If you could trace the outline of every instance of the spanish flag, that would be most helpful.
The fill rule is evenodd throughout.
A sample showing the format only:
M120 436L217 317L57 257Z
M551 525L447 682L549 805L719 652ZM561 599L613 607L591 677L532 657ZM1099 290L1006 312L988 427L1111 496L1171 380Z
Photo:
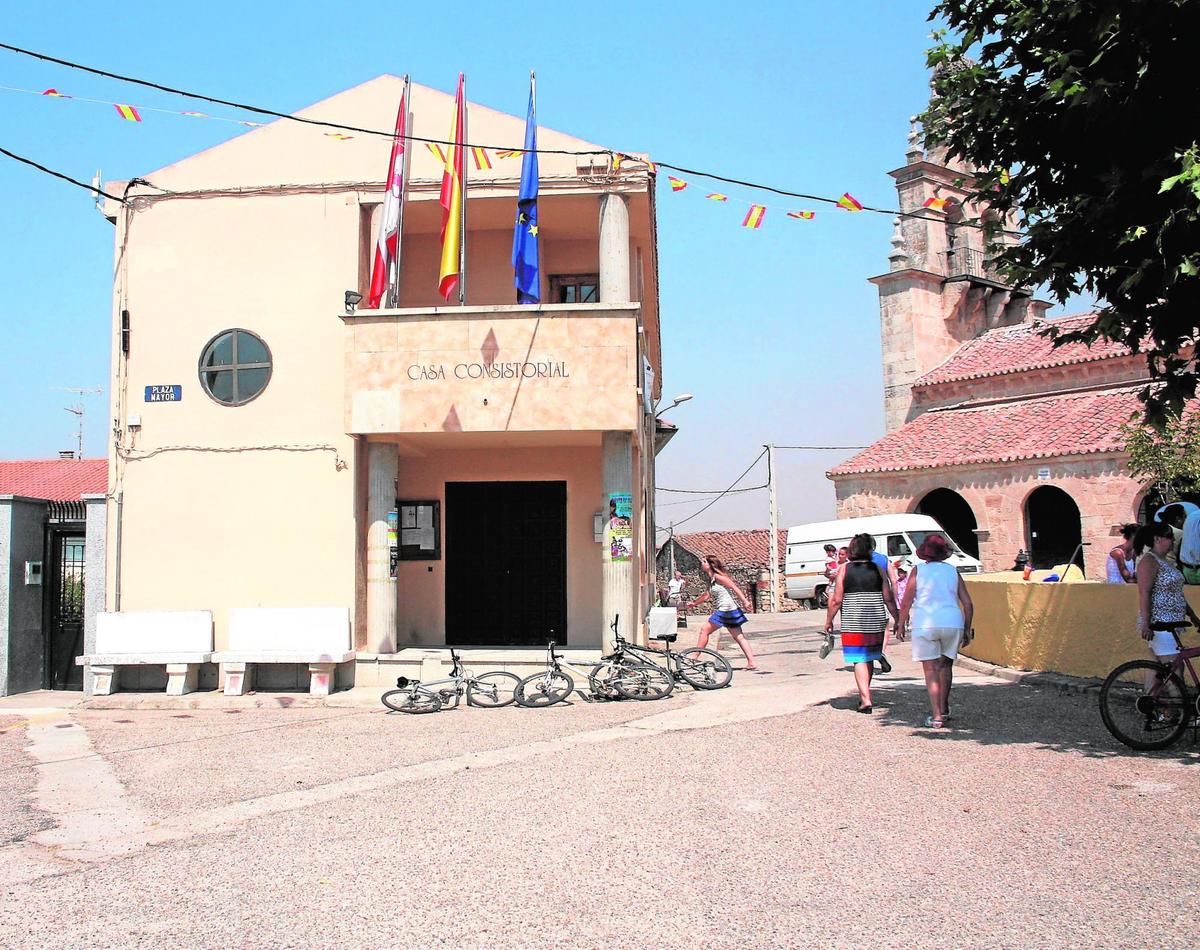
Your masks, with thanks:
M684 190L688 186L688 182L672 176L668 176L668 178L672 191L678 192Z
M121 104L114 104L114 107L125 120L133 122L141 122L142 120L140 115L135 107L131 105Z
M940 211L944 211L951 199L936 196L928 198L924 203L923 207Z
M794 219L809 220L813 219L816 213L812 211L786 211L787 216Z
M755 204L750 206L742 225L744 228L757 229L761 227L766 210L765 206Z
M476 170L492 169L492 162L485 147L471 146L471 150L474 163Z
M73 98L61 93L55 88L48 88L42 92L42 96L47 96L61 98Z
M721 202L728 202L728 196L720 193L710 193L706 196L707 199Z
M454 110L448 141L454 143L447 148L439 201L443 210L441 231L442 245L439 285L439 293L448 301L457 294L460 304L466 302L462 284L464 204L466 181L464 158L465 107L464 96L464 76L460 72Z
M447 158L446 153L440 144L434 143L426 143L426 146L429 150L439 162L445 165Z
M863 209L862 204L846 191L836 202L837 206L852 212L857 212Z

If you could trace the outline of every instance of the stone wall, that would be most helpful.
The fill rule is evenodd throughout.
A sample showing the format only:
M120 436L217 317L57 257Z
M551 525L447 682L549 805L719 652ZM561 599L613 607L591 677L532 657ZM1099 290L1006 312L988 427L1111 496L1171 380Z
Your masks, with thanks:
M659 590L666 590L672 577L670 562L672 546L675 554L675 568L680 571L685 582L684 592L685 600L691 600L703 593L709 587L700 565L700 557L673 540L661 547L656 560L657 577L655 586ZM761 572L766 569L766 564L739 564L727 563L730 574L739 585L744 595L758 611L768 611L770 607L766 591L758 591L757 584ZM785 546L781 544L779 577L780 585L779 604L781 613L803 609L803 605L786 597L783 561L785 557ZM684 613L707 616L713 611L710 600Z
M986 572L1011 569L1018 550L1030 548L1024 503L1036 488L1051 484L1068 493L1079 507L1083 540L1091 545L1083 549L1088 578L1103 578L1107 553L1115 542L1114 528L1134 520L1145 487L1128 475L1122 455L1096 455L1070 459L1030 460L986 466L960 466L896 473L877 473L834 477L838 519L913 511L926 494L939 486L958 492L969 504L977 520L981 562ZM1049 469L1049 478L1038 477L1041 469Z

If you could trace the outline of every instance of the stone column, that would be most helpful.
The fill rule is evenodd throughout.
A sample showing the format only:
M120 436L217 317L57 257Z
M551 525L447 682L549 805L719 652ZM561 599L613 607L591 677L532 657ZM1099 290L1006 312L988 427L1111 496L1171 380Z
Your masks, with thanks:
M396 444L371 442L367 447L368 482L366 551L367 617L366 650L375 653L395 653L397 646L396 629L397 595L396 580L391 576L387 516L396 504L396 480L398 472L398 450Z
M636 550L632 559L625 561L612 561L606 536L603 552L603 583L602 594L603 616L603 635L602 646L605 653L612 650L612 637L609 628L614 616L619 615L619 632L625 639L632 640L639 626L638 618L632 616L634 605ZM609 518L609 502L611 495L619 493L632 493L632 433L608 431L602 434L602 472L603 486L602 509L605 518Z
M84 654L94 654L96 641L96 617L105 610L107 561L106 554L107 519L107 497L103 494L90 494L82 496L85 506L86 517L85 528ZM93 670L85 665L83 672L84 695L91 695L93 691Z
M624 194L608 193L600 197L599 243L599 293L601 302L630 302L629 216L628 201Z

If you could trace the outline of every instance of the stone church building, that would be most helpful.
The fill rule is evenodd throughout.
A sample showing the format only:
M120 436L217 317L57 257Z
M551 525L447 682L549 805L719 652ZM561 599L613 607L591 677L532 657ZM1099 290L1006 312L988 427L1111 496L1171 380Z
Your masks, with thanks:
M886 435L827 474L835 483L838 518L902 512L927 513L938 519L963 549L980 557L986 570L1011 569L1019 550L1028 551L1036 568L1066 562L1082 540L1087 577L1103 577L1105 558L1119 525L1144 516L1146 487L1128 474L1119 428L1139 407L1137 395L1148 379L1144 359L1115 344L1053 346L1043 334L1048 304L1003 281L984 251L982 231L960 223L980 216L966 201L972 170L948 162L944 154L924 151L914 125L904 166L893 171L901 210L916 216L897 218L887 273L870 279L879 290ZM1085 324L1094 317L1087 314L1052 321L1065 329Z

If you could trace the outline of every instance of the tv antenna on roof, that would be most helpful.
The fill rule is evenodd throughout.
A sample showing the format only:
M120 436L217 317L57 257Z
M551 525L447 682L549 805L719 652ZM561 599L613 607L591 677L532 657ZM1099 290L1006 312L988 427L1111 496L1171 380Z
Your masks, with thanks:
M83 400L83 395L94 394L102 394L105 390L98 388L63 387L51 387L58 391L66 391L75 393L78 398L76 403L72 406L64 407L65 411L69 412L76 416L78 421L77 430L77 459L83 459L83 441L85 408Z

